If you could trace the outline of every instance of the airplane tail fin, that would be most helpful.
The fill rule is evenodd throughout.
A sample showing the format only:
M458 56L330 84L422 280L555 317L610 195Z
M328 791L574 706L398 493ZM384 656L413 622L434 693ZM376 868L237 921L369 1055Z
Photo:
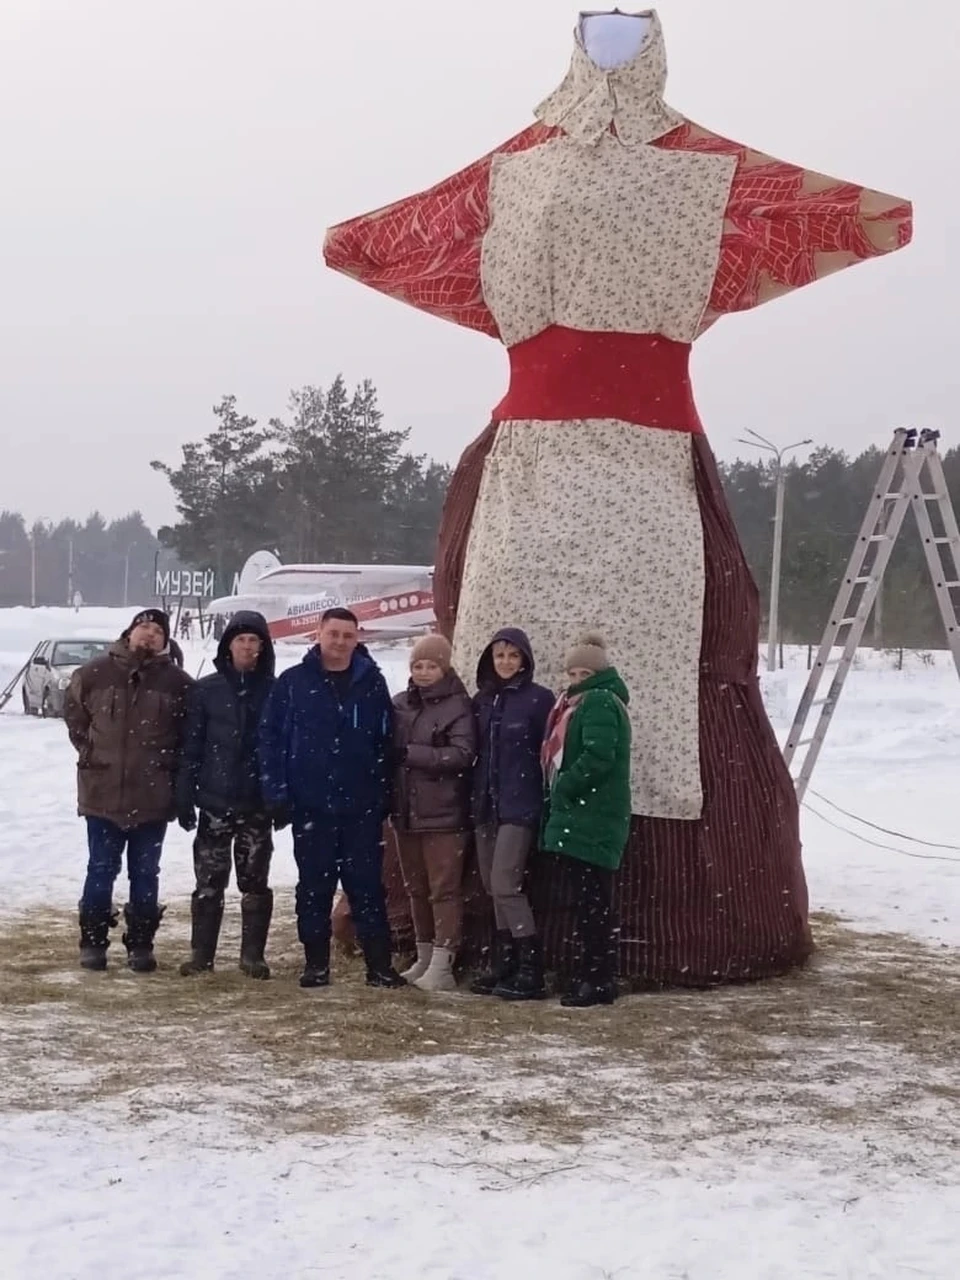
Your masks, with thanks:
M239 575L237 594L243 594L248 592L256 585L257 581L262 575L270 570L281 567L281 562L275 553L268 550L258 550L247 559Z

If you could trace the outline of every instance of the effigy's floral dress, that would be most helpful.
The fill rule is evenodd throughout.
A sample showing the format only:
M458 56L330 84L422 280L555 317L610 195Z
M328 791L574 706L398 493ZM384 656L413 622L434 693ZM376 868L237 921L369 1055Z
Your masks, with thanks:
M330 229L324 247L328 265L409 304L498 339L509 349L510 387L485 433L464 453L447 499L435 571L439 625L453 636L457 669L469 673L490 635L506 623L525 626L537 653L539 675L560 684L563 650L582 628L600 626L631 693L633 826L618 890L622 973L638 982L709 983L770 975L802 961L811 950L795 794L762 704L757 678L759 603L694 404L687 368L692 342L718 318L754 307L851 264L906 246L912 229L910 203L774 160L691 123L665 104L666 61L661 27L654 13L646 41L632 62L609 73L591 62L577 33L571 68L560 87L537 109L538 122L494 152L426 192ZM560 869L542 867L536 896L550 961L563 965L571 944L570 907Z

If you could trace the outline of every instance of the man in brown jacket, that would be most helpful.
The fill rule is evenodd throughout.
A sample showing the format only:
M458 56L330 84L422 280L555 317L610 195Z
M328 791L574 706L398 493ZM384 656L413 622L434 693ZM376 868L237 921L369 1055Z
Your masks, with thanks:
M126 850L131 899L124 910L127 929L123 936L131 970L150 973L157 967L152 945L163 910L158 904L159 862L167 825L175 814L174 783L179 762L187 688L193 681L170 658L169 618L162 610L148 609L139 613L110 650L79 669L73 676L65 700L65 717L71 741L78 753L78 812L86 818L89 850L88 870L80 904L80 954L83 969L105 970L110 925L117 923L112 903L113 889Z

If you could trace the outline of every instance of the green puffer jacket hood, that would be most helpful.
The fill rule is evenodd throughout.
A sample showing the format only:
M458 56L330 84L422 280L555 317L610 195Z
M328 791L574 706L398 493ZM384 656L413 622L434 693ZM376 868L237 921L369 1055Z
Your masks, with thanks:
M626 711L630 695L616 668L609 667L569 690L567 695L581 698L567 726L562 763L547 794L541 842L544 850L613 870L619 869L628 837L631 812L630 768L631 748L631 725Z
M630 697L627 687L616 668L611 666L593 675L587 680L576 686L572 686L568 691L569 695L583 694L595 690L606 690L615 695L625 707L629 705Z

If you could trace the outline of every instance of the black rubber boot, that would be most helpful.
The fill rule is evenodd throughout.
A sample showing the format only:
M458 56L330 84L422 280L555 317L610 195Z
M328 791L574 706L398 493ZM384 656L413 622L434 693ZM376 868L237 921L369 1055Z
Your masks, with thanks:
M390 936L386 936L362 941L362 947L366 963L366 982L368 986L385 989L398 989L407 985L406 980L393 968Z
M153 945L165 908L159 905L153 915L136 915L129 904L124 909L124 916L127 928L122 939L128 953L128 966L136 973L153 973L157 967Z
M244 894L241 901L242 921L241 948L239 966L242 972L254 979L265 980L271 978L270 969L264 958L265 947L273 912L273 894L270 889L261 894Z
M322 988L330 985L330 945L329 940L324 943L313 943L304 945L305 957L305 968L299 980L300 987L305 989Z
M180 966L180 975L193 976L213 970L224 908L223 895L212 897L194 893L191 902L191 958Z
M472 994L491 996L496 987L514 975L517 964L517 952L513 937L508 930L497 930L488 959L488 966L479 973L469 988Z
M539 937L517 939L518 962L516 970L513 975L496 986L492 995L510 1002L541 1000L546 998L542 946Z
M79 945L80 953L80 966L87 971L100 972L107 970L107 951L109 947L109 930L118 923L118 915L112 908L108 913L86 911L81 906L79 913L80 937Z

